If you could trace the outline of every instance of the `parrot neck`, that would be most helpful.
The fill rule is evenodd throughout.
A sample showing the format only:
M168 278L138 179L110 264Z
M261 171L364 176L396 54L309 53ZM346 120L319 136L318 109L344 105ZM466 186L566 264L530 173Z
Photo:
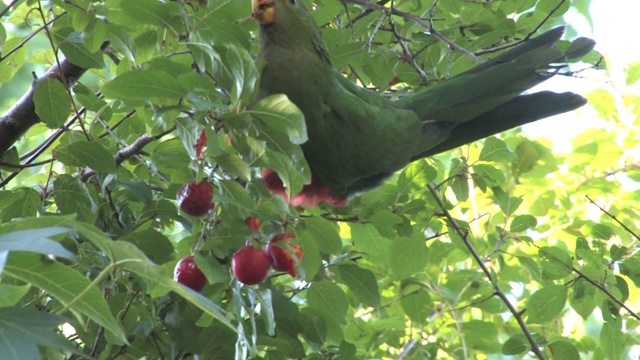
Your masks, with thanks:
M331 61L322 38L319 31L306 31L294 32L278 24L272 24L268 26L260 27L260 53L258 57L268 61L271 55L279 56L285 53L295 52L296 53L313 53L329 66L331 66Z

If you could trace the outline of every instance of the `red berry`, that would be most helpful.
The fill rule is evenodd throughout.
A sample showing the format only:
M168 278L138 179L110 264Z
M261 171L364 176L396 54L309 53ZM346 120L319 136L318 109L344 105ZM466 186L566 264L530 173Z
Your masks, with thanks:
M207 214L214 207L213 200L213 186L205 180L203 180L197 184L194 182L190 182L182 186L177 193L177 201L180 208L184 213L193 216L202 216Z
M235 277L241 282L247 285L253 285L261 283L266 279L270 265L270 259L266 252L262 249L255 249L252 245L248 245L241 248L235 252L232 258L232 270Z
M198 292L202 291L207 284L207 279L195 262L193 256L186 256L177 263L174 272L174 281L184 285Z
M250 216L251 217L247 217L245 221L251 230L255 232L260 230L261 226L261 224L260 220Z
M303 254L301 247L298 245L288 244L287 239L296 237L291 233L283 233L272 238L267 245L266 251L270 258L271 262L271 267L278 271L283 271L289 273L293 278L297 277L297 273L295 269L296 263L291 253L286 248L287 245L295 254L299 261L301 261ZM276 242L283 242L282 246Z

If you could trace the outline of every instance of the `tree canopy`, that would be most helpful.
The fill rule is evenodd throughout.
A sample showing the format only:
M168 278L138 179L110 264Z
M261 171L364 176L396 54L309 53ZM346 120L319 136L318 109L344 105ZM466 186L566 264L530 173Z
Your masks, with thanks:
M262 65L253 61L258 48L257 26L250 18L251 0L49 0L14 0L0 8L0 359L246 359L471 359L475 358L626 359L639 348L640 223L636 210L640 197L640 96L632 90L640 78L640 62L628 64L624 81L603 81L576 115L556 118L581 127L581 117L599 118L606 130L587 128L572 140L571 152L558 152L547 137L532 138L517 129L408 165L377 189L355 196L345 208L322 204L305 210L269 192L260 172L267 167L279 173L290 199L310 180L300 148L305 136L303 114L284 96L270 97L252 106ZM562 16L571 9L589 20L588 2L558 0L487 1L481 0L343 0L301 1L312 8L336 68L357 84L394 98L454 76L554 26L567 25L567 37L580 36ZM275 266L258 285L243 285L233 274L243 264L233 255L247 244L262 250L274 236L282 241L276 251L295 265L295 279L286 266ZM569 87L584 88L592 69L606 69L607 59L593 50L566 75ZM205 181L213 186L213 205L180 210L186 183ZM202 291L194 290L174 280L175 265L190 254L207 281Z

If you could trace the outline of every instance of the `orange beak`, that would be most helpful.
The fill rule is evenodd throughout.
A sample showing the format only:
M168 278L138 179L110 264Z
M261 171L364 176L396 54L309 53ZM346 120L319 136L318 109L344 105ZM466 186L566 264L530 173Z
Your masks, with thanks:
M266 26L272 24L275 20L275 0L253 0L253 10L251 16L251 18L255 20L262 26Z

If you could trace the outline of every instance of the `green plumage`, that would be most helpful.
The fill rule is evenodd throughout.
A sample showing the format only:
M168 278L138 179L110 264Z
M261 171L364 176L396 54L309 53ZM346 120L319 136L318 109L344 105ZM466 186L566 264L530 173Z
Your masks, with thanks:
M541 92L529 95L519 95L550 77L548 70L550 64L562 62L568 57L554 46L563 34L563 28L556 28L464 73L396 101L392 101L356 85L333 69L318 27L308 11L296 0L274 0L275 21L260 26L261 49L257 60L267 63L262 72L258 99L277 93L284 93L304 113L309 140L301 146L313 173L338 196L345 197L378 185L387 177L414 160L439 153L526 123L578 108L587 102L583 97L572 93ZM587 46L582 46L572 57L582 56L593 48L593 42L588 42Z

